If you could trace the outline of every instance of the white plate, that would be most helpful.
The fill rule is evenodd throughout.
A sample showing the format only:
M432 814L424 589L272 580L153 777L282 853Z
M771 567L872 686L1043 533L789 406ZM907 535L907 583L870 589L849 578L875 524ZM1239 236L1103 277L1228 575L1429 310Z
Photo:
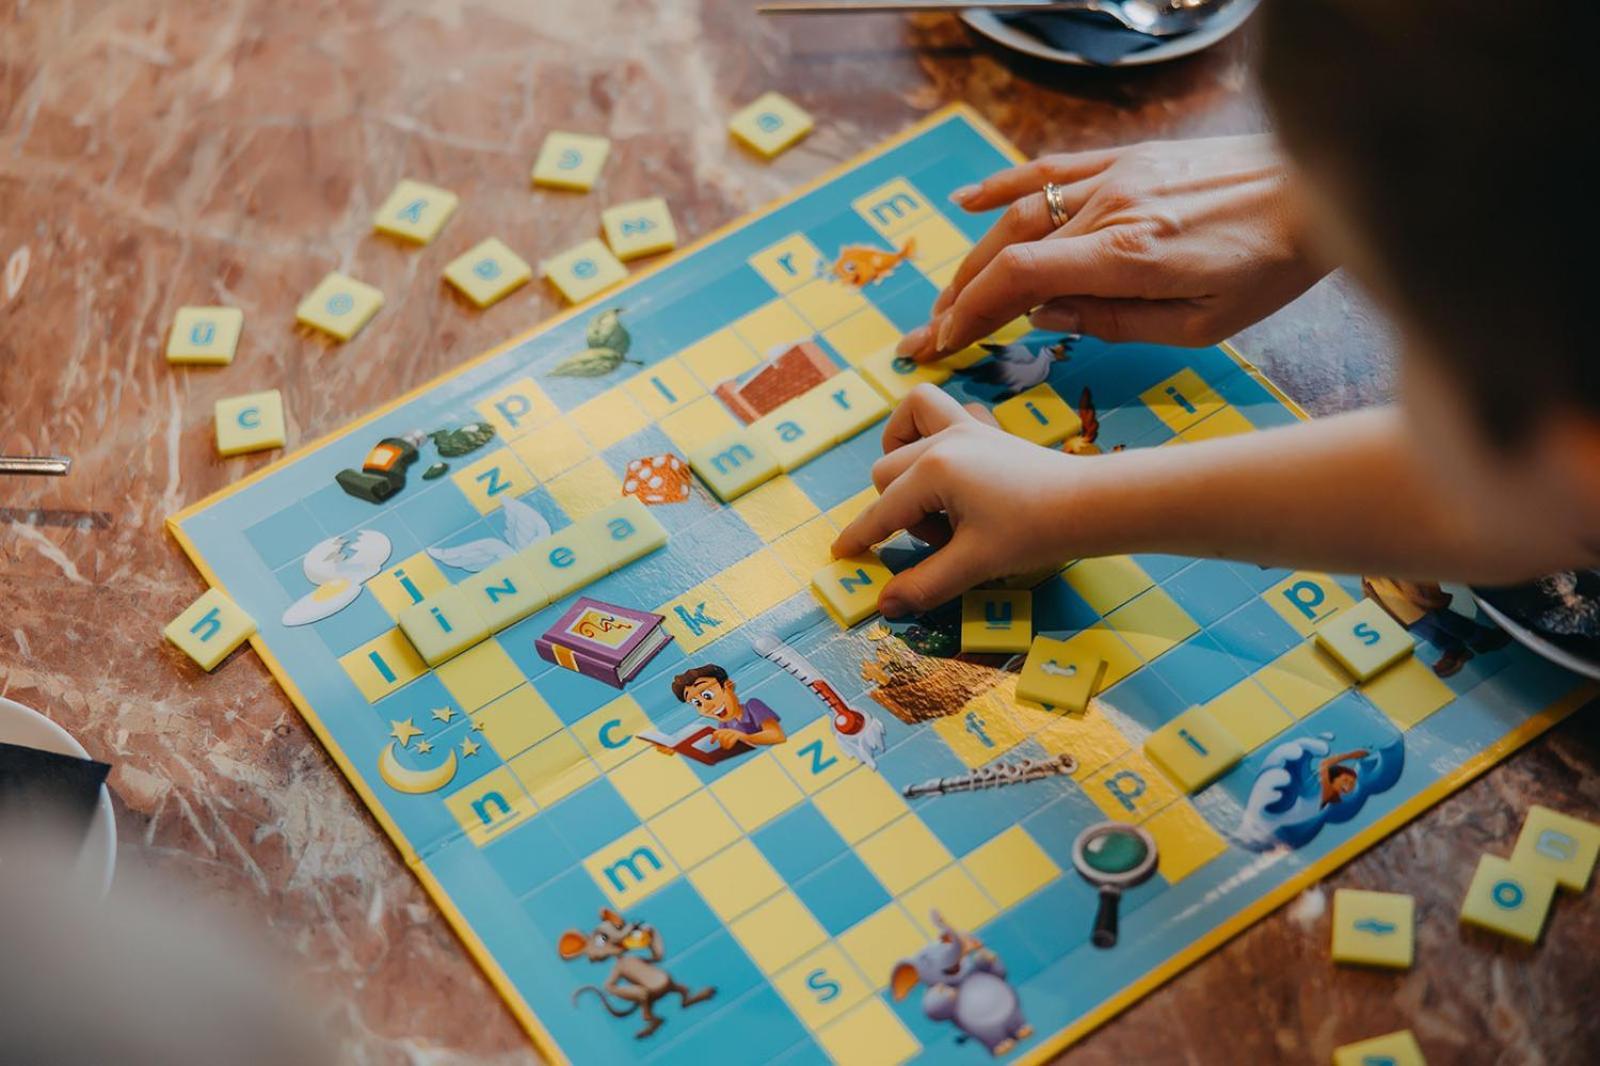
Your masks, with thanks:
M84 758L89 757L82 745L58 725L32 709L0 696L0 741L50 752ZM102 896L109 892L113 877L116 852L115 823L108 789L102 784L99 800L85 837L75 871L84 886L97 888Z
M1529 628L1516 621L1490 603L1482 596L1474 593L1474 599L1483 612L1516 640L1537 654L1579 675L1600 681L1600 661L1582 658L1561 647Z
M972 9L964 10L960 17L975 32L1001 45L1044 61L1083 66L1127 67L1155 64L1193 54L1206 48L1232 33L1246 20L1259 4L1260 0L1235 0L1220 11L1202 28L1139 51L1133 52L1110 64L1091 63L1079 54L1057 49L1043 40L1004 22L992 11Z

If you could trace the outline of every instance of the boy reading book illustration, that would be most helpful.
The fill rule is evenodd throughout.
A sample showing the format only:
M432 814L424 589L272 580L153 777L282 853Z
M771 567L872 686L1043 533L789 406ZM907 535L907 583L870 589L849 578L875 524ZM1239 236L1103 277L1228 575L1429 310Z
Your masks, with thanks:
M670 734L652 730L638 734L639 738L653 743L665 754L685 754L701 762L711 764L758 747L782 743L788 738L776 712L760 699L738 700L735 684L721 666L707 664L681 672L672 681L672 691L680 701L689 705L703 718L710 719L717 724L696 723Z

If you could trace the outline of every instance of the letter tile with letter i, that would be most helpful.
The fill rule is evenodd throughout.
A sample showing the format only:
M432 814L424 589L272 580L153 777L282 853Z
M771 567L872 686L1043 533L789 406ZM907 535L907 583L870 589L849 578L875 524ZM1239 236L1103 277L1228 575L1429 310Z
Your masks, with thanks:
M1332 916L1332 958L1337 962L1401 969L1412 966L1414 954L1414 898L1404 894L1345 889L1335 891Z
M210 589L163 629L165 637L188 655L203 669L209 672L256 631L256 622L219 589Z

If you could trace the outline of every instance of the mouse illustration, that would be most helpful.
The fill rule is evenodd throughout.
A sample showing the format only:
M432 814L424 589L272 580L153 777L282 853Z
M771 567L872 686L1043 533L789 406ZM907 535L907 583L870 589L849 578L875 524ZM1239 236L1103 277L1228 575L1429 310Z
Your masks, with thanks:
M930 914L934 925L941 931L939 939L912 958L899 961L892 970L891 987L894 998L901 1001L919 982L928 986L922 1001L923 1014L933 1021L951 1021L961 1033L957 1040L976 1039L994 1056L1006 1055L1019 1042L1034 1032L1023 1016L1019 996L1006 980L1005 964L976 938L953 927L935 910Z
M584 985L573 992L572 1000L575 1005L584 993L594 993L611 1016L624 1018L640 1010L644 1025L634 1036L641 1039L652 1035L664 1021L654 1010L655 1004L669 994L677 994L684 1008L711 998L716 990L711 986L695 992L675 980L659 965L665 956L662 936L653 926L627 920L608 908L601 908L599 924L587 935L575 929L561 934L557 947L561 956L567 962L582 956L595 963L611 962L611 971L602 986ZM620 1009L612 1001L613 996L632 1005Z

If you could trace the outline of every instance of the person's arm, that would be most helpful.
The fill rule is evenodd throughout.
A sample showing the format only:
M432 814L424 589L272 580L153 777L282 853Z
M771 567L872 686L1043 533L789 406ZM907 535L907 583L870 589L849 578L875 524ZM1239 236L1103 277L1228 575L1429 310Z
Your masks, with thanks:
M1399 409L1379 408L1232 438L1086 457L1038 447L979 421L951 397L932 386L918 386L891 418L884 433L885 452L872 471L881 496L841 533L832 549L838 558L857 554L904 528L940 549L888 582L879 607L890 618L933 608L986 579L1034 572L1081 557L1143 552L1222 558L1319 570L1504 583L1588 563L1592 553L1555 523L1524 515L1469 510L1442 491L1428 461L1411 440Z
M954 201L969 211L1008 209L970 252L936 302L930 322L905 336L899 352L920 361L932 360L979 340L1030 311L1036 328L1084 333L1112 341L1142 341L1198 346L1213 343L1266 316L1306 290L1332 266L1313 253L1305 215L1274 141L1264 134L1144 144L1086 153L1050 155L997 173L952 195ZM1047 181L1061 185L1070 220L1059 229L1052 223L1042 190Z

